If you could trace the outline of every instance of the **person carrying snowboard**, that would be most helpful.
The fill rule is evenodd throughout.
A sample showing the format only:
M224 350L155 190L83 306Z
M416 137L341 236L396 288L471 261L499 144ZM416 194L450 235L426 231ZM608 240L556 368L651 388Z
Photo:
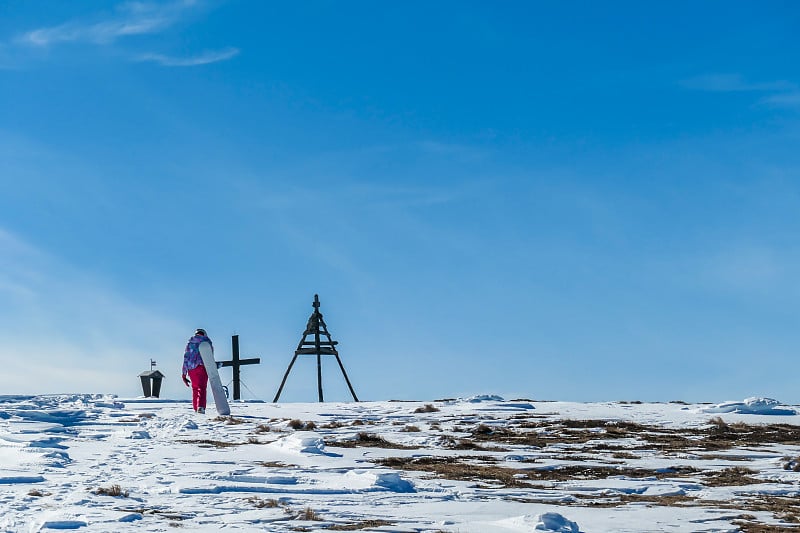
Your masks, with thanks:
M190 385L192 389L192 403L194 411L201 414L205 413L207 394L208 375L204 366L202 357L199 351L199 345L203 342L208 342L213 352L213 345L205 330L199 328L189 340L185 350L182 371L182 379L188 388Z

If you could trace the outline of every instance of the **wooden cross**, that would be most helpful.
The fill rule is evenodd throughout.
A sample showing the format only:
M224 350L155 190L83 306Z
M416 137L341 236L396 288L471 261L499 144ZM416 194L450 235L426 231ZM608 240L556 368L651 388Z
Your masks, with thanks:
M232 335L232 361L221 361L219 366L226 367L233 367L233 400L239 400L241 396L240 391L240 365L260 364L260 358L240 359L239 350L239 342L238 335Z

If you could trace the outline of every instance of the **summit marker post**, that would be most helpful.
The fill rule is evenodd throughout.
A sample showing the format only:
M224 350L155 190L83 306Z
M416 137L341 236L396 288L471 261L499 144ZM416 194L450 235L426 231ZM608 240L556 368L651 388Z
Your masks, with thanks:
M278 402L286 381L298 355L316 355L317 362L318 402L324 402L322 383L322 370L321 355L331 355L335 356L354 401L359 401L345 370L336 348L338 341L333 341L325 323L322 314L319 310L320 306L319 296L315 293L313 305L314 310L308 321L305 331L297 347L273 401L274 403ZM321 338L324 334L325 339Z

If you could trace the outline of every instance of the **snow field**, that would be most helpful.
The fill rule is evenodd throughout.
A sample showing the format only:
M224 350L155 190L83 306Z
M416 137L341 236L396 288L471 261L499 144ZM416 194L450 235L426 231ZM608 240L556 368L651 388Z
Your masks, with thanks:
M759 524L779 530L793 526L788 519L800 510L788 504L800 494L800 475L792 466L800 451L790 430L800 424L792 408L764 398L713 405L507 401L495 396L432 402L385 402L326 404L233 403L233 417L194 414L188 402L76 395L0 398L0 531L175 531L177 527L192 531L333 531L351 527L361 531L558 532L735 531ZM752 427L758 425L777 430L758 442Z

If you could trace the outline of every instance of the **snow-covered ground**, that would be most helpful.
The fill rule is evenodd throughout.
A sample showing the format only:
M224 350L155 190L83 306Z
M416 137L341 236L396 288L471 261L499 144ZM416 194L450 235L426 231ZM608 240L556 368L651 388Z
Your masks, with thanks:
M302 531L503 532L790 531L800 518L800 419L793 408L763 398L717 405L543 402L486 397L428 402L398 402L286 404L235 401L231 418L195 414L184 401L84 396L0 397L0 530L13 532L70 529L85 531Z

